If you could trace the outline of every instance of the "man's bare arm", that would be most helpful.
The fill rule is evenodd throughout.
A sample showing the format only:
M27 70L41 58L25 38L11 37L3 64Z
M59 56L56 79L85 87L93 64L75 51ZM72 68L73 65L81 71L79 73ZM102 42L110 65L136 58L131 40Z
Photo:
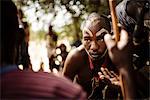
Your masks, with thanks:
M65 62L63 70L63 75L72 80L73 81L76 74L77 74L77 69L78 71L77 66L78 68L78 64L77 61L78 63L77 59L78 61L77 57L77 52L76 54L77 50L72 50L68 55Z

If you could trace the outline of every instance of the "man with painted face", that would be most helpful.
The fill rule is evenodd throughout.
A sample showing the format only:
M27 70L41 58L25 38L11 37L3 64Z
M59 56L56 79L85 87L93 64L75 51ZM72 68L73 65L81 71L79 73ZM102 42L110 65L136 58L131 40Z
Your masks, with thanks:
M104 40L104 36L105 34L109 34L111 30L111 27L109 21L106 17L102 16L97 15L99 14L93 13L91 14L90 14L88 18L87 18L83 27L83 38L82 45L70 52L68 56L67 57L64 67L63 72L64 75L73 81L76 76L76 82L81 85L88 95L88 99L93 99L95 100L100 99L104 99L103 96L102 91L105 87L107 85L108 88L110 86L114 83L112 82L107 82L108 84L105 84L107 83L103 81L104 77L99 77L98 73L101 74L107 75L109 78L107 79L110 79L110 76L116 80L116 84L119 79L118 78L116 73L115 75L114 69L117 72L113 66L108 56L107 49ZM112 98L110 99L117 98L118 92L117 92L115 87L113 90L112 86L109 92L111 91L111 94L106 97L108 98ZM108 69L114 70L112 71L108 71ZM106 74L106 73L110 73L111 74Z

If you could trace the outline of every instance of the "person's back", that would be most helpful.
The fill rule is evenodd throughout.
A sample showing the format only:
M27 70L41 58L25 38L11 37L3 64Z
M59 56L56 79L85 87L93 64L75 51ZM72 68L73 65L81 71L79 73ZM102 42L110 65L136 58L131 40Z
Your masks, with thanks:
M67 79L60 76L53 75L52 73L36 72L38 73L36 73L31 70L22 70L24 71L18 70L12 70L14 71L7 72L2 74L1 81L2 90L1 97L2 95L1 99L49 99L56 100L60 99L71 100L84 100L86 95L85 94L78 85L74 84L74 85L69 81Z
M0 98L3 99L19 99L17 100L26 99L48 99L55 100L53 99L60 100L66 99L69 100L84 100L86 99L86 95L83 91L79 85L73 84L69 80L65 78L60 76L56 76L51 73L38 72L36 73L29 69L25 70L22 71L18 69L18 67L15 62L16 60L16 51L18 32L18 26L17 9L14 3L10 0L3 0L1 1L2 19L2 29L1 33L2 37L1 44L1 53L0 72L1 78L0 82L1 88L1 93Z

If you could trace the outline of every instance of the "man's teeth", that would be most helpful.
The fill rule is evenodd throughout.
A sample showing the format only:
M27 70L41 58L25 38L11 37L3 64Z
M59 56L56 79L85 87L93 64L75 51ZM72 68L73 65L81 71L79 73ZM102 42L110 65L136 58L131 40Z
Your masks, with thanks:
M92 57L98 57L98 55L92 55Z

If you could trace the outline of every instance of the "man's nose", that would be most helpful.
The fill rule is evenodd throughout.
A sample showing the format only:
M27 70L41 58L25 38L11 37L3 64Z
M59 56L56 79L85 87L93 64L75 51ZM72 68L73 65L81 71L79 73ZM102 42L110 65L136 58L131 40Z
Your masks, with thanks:
M98 50L98 45L94 40L91 44L91 50L95 52Z

